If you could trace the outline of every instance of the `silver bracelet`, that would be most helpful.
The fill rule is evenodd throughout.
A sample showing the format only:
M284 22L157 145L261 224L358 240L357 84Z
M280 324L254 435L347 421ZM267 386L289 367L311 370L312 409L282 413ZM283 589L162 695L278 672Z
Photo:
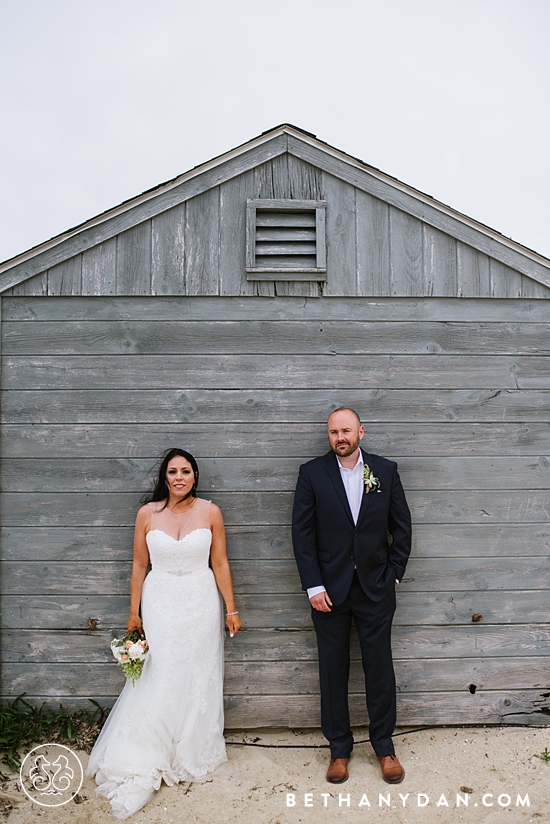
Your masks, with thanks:
M236 612L231 612L226 614L226 617L233 616L239 614L238 611L234 611Z

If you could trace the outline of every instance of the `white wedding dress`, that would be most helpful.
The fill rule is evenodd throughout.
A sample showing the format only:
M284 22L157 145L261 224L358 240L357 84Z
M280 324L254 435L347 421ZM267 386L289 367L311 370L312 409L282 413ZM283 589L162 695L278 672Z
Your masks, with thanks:
M149 504L152 511L151 527L146 537L152 567L143 584L141 607L144 631L150 647L140 679L134 685L127 681L93 748L86 774L97 778L97 793L108 798L116 818L127 818L149 802L163 779L168 786L183 781L199 781L227 760L223 735L223 610L213 573L208 564L212 535L209 526L209 502L197 498L186 521L158 504Z

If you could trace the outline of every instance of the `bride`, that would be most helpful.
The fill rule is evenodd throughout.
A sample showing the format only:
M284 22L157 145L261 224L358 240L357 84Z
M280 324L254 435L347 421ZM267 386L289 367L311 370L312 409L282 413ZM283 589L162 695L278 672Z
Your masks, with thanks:
M127 818L149 802L163 779L168 786L183 781L200 780L227 760L223 735L223 618L219 590L225 602L228 632L232 638L242 625L235 604L225 541L225 531L221 511L214 503L196 497L199 472L194 456L175 447L165 452L150 501L138 510L135 527L133 563L130 586L130 613L126 629L145 632L149 646L141 677L134 685L128 681L110 714L93 748L86 773L97 780L97 793L109 799L114 815L121 819Z

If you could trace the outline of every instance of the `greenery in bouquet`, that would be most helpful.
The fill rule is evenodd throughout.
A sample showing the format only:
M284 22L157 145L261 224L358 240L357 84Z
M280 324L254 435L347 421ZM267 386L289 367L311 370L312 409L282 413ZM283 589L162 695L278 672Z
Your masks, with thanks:
M141 675L144 663L149 647L146 639L140 636L139 631L135 630L119 639L113 639L110 646L114 656L118 663L122 666L126 679L131 679L133 686Z

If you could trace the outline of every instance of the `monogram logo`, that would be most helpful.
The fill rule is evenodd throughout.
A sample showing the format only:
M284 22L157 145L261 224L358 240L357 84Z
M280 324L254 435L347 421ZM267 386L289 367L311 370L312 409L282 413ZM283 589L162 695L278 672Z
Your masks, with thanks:
M83 767L76 753L66 746L54 743L50 743L37 746L27 754L21 765L20 778L22 788L30 799L41 806L50 807L62 806L70 801L78 794L83 782Z

